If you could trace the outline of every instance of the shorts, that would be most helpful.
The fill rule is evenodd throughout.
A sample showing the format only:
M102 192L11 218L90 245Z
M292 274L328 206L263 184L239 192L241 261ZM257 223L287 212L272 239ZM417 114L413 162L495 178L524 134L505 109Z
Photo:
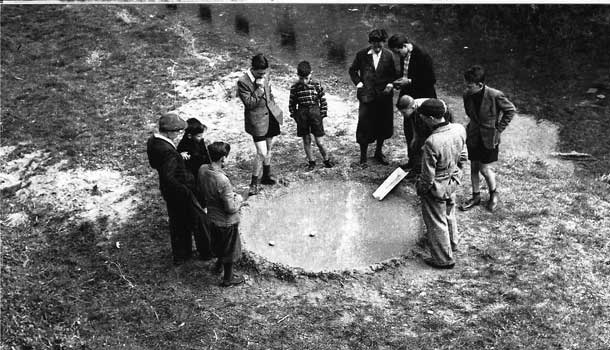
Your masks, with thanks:
M316 137L321 137L325 135L322 118L320 114L319 106L315 105L310 106L305 106L298 109L295 114L295 119L297 126L297 136L302 137L307 135L312 134Z
M218 226L212 222L210 224L210 228L212 251L221 263L230 263L237 262L240 258L242 254L241 243L238 224L234 224L229 226Z
M280 126L276 119L273 116L269 115L269 123L268 130L266 134L267 135L259 136L253 136L254 143L255 142L265 141L267 138L271 138L280 134Z
M489 149L480 143L475 145L467 145L468 153L468 159L472 161L477 161L483 164L487 164L492 163L498 160L499 149L499 145L493 149Z

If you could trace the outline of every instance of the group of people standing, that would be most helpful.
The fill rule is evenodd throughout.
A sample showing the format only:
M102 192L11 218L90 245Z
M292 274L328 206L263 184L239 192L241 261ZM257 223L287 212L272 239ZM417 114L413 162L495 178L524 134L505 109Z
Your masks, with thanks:
M399 91L396 106L403 116L409 162L402 167L408 168L410 177L416 179L416 190L422 201L422 214L427 232L421 242L428 253L423 262L435 268L453 268L455 264L453 253L457 250L459 239L455 214L457 186L461 183L462 169L466 161L471 160L472 198L458 207L464 211L469 210L481 203L480 186L480 173L485 178L489 192L488 210L494 211L499 203L495 173L490 166L498 159L500 136L515 115L517 109L502 92L485 85L485 72L481 66L475 65L464 72L465 91L464 96L464 108L470 120L466 128L453 122L453 115L444 102L437 97L434 85L436 81L432 61L429 55L402 35L394 35L388 39L389 50L382 47L388 36L384 29L375 29L369 33L369 47L358 52L349 70L352 82L356 85L359 104L359 113L356 140L360 147L360 165L367 166L368 143L376 142L375 159L386 166L388 162L383 153L383 142L393 134L393 98L395 89Z
M398 91L397 108L403 116L409 161L403 166L416 181L415 187L422 200L422 212L427 231L423 243L430 255L423 262L437 268L452 268L455 263L454 252L459 241L455 214L456 200L455 195L465 162L471 160L472 197L459 207L464 211L481 204L479 173L485 178L490 194L487 208L493 212L499 204L496 180L491 164L498 159L500 135L514 116L516 109L503 93L485 85L485 72L481 66L473 66L464 72L465 85L464 106L470 121L466 128L453 122L453 115L444 102L437 98L435 87L436 80L431 57L402 34L394 35L388 40L389 49L382 47L388 36L383 29L375 29L369 33L369 47L359 51L349 69L350 78L356 87L359 106L356 140L360 147L360 166L368 167L368 144L376 142L374 157L381 165L389 164L383 152L383 143L393 135L394 91ZM230 151L230 144L215 141L207 146L202 137L206 127L194 118L185 122L175 113L166 113L159 120L159 131L148 140L147 148L150 165L158 171L161 191L167 204L174 261L178 265L190 258L193 233L200 260L207 260L218 257L214 270L224 273L221 285L226 286L242 283L244 278L233 273L233 264L241 254L238 211L244 199L234 191L230 181L222 169ZM237 94L244 106L244 130L252 137L256 151L253 161L249 195L259 194L262 185L273 185L277 181L271 173L271 158L275 135L279 136L284 114L274 100L267 73L270 64L262 53L251 58L251 67L237 80ZM308 61L301 61L297 67L298 81L290 87L289 112L297 125L297 136L302 138L309 171L317 166L311 148L312 136L323 158L323 165L329 168L336 165L325 145L323 120L327 115L327 103L322 85L311 77L313 71ZM185 128L184 136L177 148L174 143Z

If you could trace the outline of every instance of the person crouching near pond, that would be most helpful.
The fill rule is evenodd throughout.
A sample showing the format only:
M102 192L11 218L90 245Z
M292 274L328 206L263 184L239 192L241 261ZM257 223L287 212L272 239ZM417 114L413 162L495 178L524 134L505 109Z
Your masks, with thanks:
M242 76L238 80L237 85L238 95L244 105L245 125L245 131L252 136L257 151L253 161L253 169L251 182L248 195L257 195L260 191L259 184L274 185L277 181L272 177L270 167L273 138L280 134L280 126L283 122L283 114L280 108L276 105L266 73L269 66L267 58L262 54L257 54L251 58L251 68ZM262 177L261 174L261 164L262 166Z
M191 258L192 252L192 241L191 234L194 233L196 246L199 253L199 257L203 260L209 259L209 244L201 236L207 229L201 225L204 221L201 217L203 210L195 195L196 191L195 179L186 166L183 158L177 150L174 142L181 136L187 124L175 113L166 113L159 118L159 132L150 137L147 142L147 152L149 164L158 171L161 193L167 204L173 259L175 265L181 265Z
M411 130L410 140L407 136L409 162L401 167L405 170L411 169L405 178L408 180L415 180L420 172L421 168L422 151L422 147L426 139L430 136L432 131L423 121L419 114L418 109L428 98L420 98L414 99L408 95L402 95L398 100L396 105L403 117L405 125L409 124L411 125L407 128ZM453 124L453 114L443 101L439 100L445 107L444 120Z
M295 121L297 125L297 136L302 137L303 141L304 149L308 163L308 170L314 170L316 163L312 154L311 143L311 135L313 134L314 139L323 158L324 167L330 168L334 166L329 154L324 144L323 138L325 135L323 123L323 119L327 116L327 102L325 97L323 88L320 83L311 79L312 70L309 62L303 61L297 65L297 74L300 80L291 86L289 98L289 109L290 115Z
M228 286L244 283L244 278L233 273L234 263L238 261L241 256L241 242L238 225L240 220L239 211L243 201L242 196L234 192L230 181L223 170L224 165L230 151L230 145L223 142L214 142L208 146L211 164L202 166L199 171L199 190L206 202L208 213L212 243L212 249L218 260L214 270L219 273L224 269L224 274L221 285Z
M427 126L432 130L430 136L425 140L422 150L421 172L416 182L416 190L422 201L422 213L426 229L426 233L424 241L431 256L423 259L427 265L437 268L448 269L453 268L455 264L453 253L456 249L459 238L455 213L455 193L461 180L463 164L468 160L468 154L466 144L466 131L462 125L445 121L446 105L438 99L426 99L418 109L420 117Z
M197 178L199 169L203 164L209 164L210 162L207 149L204 138L204 133L208 128L196 118L191 118L186 121L187 125L182 139L178 145L177 149L181 154L185 160L187 168L192 172L194 177Z

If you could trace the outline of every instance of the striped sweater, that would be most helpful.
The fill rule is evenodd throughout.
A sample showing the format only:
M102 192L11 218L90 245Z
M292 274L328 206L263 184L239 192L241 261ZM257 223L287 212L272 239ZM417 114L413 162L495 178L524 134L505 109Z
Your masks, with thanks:
M320 83L312 80L307 83L300 81L292 85L290 89L289 106L290 117L295 118L294 113L301 107L318 105L320 109L320 116L323 118L327 116L327 102L326 102L324 90Z

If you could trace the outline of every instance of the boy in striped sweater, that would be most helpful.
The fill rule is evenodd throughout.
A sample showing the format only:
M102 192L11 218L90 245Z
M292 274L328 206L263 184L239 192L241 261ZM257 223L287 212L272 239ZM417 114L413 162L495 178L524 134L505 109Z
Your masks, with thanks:
M299 81L291 86L290 90L289 105L290 116L296 121L297 127L297 136L302 137L305 152L308 163L307 170L314 170L316 163L311 148L311 135L313 134L314 139L324 160L324 166L331 169L334 165L324 144L323 138L325 134L323 124L323 120L327 115L327 103L324 95L324 91L320 83L311 79L311 67L308 61L301 61L297 67L297 73L299 77Z

